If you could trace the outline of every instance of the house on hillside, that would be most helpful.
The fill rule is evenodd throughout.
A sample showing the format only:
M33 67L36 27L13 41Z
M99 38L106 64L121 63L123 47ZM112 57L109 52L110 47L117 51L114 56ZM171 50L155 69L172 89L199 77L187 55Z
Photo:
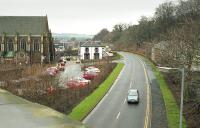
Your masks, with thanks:
M105 51L105 46L99 43L100 42L95 42L90 41L83 43L80 47L79 51L79 55L81 60L89 60L98 59L102 59L103 57L103 55Z
M0 55L1 60L6 61L10 61L13 63L36 63L47 62L47 63L54 60L55 53L54 51L53 40L51 32L49 28L47 16L0 16Z

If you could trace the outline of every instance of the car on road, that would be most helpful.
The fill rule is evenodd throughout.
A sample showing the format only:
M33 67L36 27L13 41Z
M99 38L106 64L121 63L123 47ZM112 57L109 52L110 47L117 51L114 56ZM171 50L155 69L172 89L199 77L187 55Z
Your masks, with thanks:
M137 89L129 89L127 97L127 101L128 105L130 103L139 103L139 93Z

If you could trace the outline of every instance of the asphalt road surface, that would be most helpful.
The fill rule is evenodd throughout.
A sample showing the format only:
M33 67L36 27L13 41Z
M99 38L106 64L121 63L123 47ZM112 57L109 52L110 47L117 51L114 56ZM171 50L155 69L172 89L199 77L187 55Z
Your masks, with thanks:
M143 66L141 62L136 55L129 53L124 52L120 52L121 55L124 56L124 60L125 66L117 80L113 86L108 92L102 100L96 107L83 121L86 125L92 128L143 128L145 127L145 123L147 104L147 87L147 83L145 74ZM139 98L140 102L137 106L137 104L130 104L132 105L127 104L126 99L128 91L131 88L140 90L139 91Z

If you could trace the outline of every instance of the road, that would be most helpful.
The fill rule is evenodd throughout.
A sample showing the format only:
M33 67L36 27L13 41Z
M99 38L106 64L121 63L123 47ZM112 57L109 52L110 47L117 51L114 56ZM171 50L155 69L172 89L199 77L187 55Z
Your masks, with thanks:
M113 86L98 105L96 107L83 121L86 125L92 128L145 128L145 121L146 117L147 105L149 102L147 100L148 91L147 90L147 78L145 75L144 67L141 62L136 55L130 53L120 52L121 55L124 56L124 60L125 66L117 80ZM140 100L140 102L137 106L136 104L128 105L126 101L127 93L130 88L134 88L139 90Z

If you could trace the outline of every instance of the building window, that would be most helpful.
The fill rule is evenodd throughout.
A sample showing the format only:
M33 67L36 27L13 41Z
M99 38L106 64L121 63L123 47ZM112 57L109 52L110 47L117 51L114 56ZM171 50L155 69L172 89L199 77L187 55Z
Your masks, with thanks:
M26 51L26 45L27 41L26 43L25 39L21 39L18 45L18 49L19 51L23 50Z
M97 48L95 48L95 53L98 53L99 51L99 49Z
M9 39L7 43L7 51L14 51L14 49L13 40L11 39Z
M33 41L33 51L40 51L40 41L37 39Z
M89 53L89 48L87 46L85 49L85 53Z

